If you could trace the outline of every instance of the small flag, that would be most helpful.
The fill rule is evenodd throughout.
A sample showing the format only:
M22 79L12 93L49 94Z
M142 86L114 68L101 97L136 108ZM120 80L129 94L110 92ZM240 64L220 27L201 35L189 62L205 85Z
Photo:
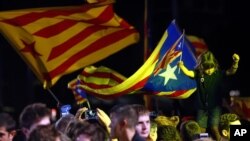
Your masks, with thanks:
M68 83L68 87L71 88L73 94L76 102L78 104L76 105L81 105L85 102L87 101L87 95L85 91L77 86L78 85L80 85L80 81L78 79L74 79L74 81L73 79L69 85Z

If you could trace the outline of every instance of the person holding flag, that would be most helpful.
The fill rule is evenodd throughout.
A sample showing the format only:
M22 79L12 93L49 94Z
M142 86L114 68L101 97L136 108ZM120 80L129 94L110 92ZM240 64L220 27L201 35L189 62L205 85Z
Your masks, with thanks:
M219 65L217 60L212 52L208 50L199 56L197 61L197 66L194 70L190 70L186 68L183 62L184 61L179 61L178 65L184 74L190 77L195 79L197 84L197 89L195 95L195 103L197 108L196 119L200 126L202 130L202 132L206 132L206 129L209 128L211 129L211 132L217 141L221 138L218 128L219 121L221 113L221 105L223 97L222 92L221 86L224 76L232 75L235 74L238 68L238 63L240 59L239 55L237 54L233 54L232 59L233 57L233 63L230 69L229 69L225 71L220 69Z

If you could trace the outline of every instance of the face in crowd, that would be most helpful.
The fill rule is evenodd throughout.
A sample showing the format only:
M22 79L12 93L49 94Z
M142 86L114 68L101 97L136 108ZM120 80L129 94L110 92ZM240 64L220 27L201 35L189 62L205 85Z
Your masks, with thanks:
M149 136L150 130L150 118L149 113L146 113L142 115L139 115L138 120L138 122L136 126L136 130L141 137L146 138Z

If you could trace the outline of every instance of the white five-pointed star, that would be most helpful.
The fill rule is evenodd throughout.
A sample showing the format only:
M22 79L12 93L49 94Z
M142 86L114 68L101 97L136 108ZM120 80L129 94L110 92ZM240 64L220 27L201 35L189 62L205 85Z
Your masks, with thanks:
M164 85L166 85L169 80L169 79L173 79L177 80L177 78L175 74L174 73L177 68L177 66L174 66L172 69L171 66L168 64L165 71L160 74L159 75L159 76L164 77Z

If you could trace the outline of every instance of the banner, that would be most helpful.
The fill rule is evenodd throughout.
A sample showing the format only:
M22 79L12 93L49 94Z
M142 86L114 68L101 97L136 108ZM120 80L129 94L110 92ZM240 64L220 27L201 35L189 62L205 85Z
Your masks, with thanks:
M10 11L4 11L0 12L0 32L9 42L17 52L25 61L43 84L45 88L53 86L63 75L68 74L99 61L115 53L132 44L137 43L139 39L139 35L137 31L123 19L113 12L113 4L103 5L96 3L94 4L86 4L79 6L57 7L52 7L16 10Z
M196 58L191 48L191 44L187 41L185 37L179 30L179 29L173 20L165 32L157 46L149 57L145 62L133 75L121 82L114 85L108 85L102 81L98 81L98 79L89 77L89 72L93 75L96 71L90 72L92 66L84 68L85 73L79 74L78 79L82 82L78 86L85 90L88 93L100 98L114 98L125 94L146 93L153 94L161 96L166 96L172 98L178 98L180 99L189 97L196 89L196 83L194 79L191 79L182 73L177 67L178 61L183 60L188 69L193 69L196 65ZM112 81L112 78L106 78L106 82ZM114 73L120 75L117 71Z

